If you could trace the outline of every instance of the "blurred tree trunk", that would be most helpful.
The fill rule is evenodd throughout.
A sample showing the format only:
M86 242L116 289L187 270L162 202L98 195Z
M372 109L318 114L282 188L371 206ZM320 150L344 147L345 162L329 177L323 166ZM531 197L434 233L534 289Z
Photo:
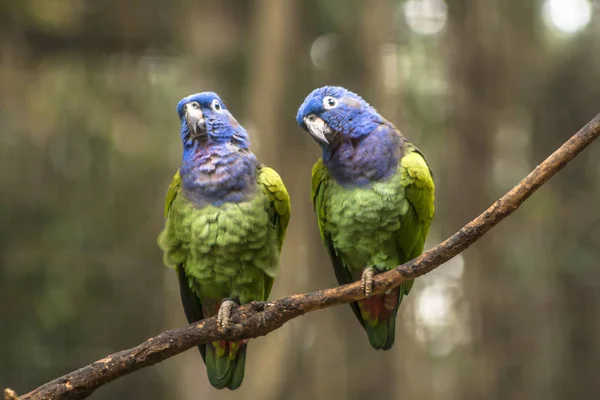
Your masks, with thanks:
M249 72L249 81L246 99L246 106L247 114L258 134L253 137L255 141L259 139L260 143L253 143L260 153L262 162L273 163L287 159L287 155L282 153L281 149L286 141L285 132L281 132L281 126L289 119L287 115L283 115L285 104L286 84L291 78L290 74L292 50L291 50L295 2L291 1L263 0L256 0L253 9L251 32L252 42Z
M461 226L486 207L492 198L488 191L493 151L492 147L493 137L497 127L496 115L498 104L497 89L504 77L502 72L494 69L493 50L484 44L483 40L490 41L495 29L490 27L486 33L485 8L490 2L468 6L464 0L449 4L449 28L453 45L450 60L450 73L453 84L452 92L455 99L455 107L450 123L453 140L454 170L448 172L451 183L446 186L452 190L446 196L452 205L451 231ZM496 354L490 354L493 348L489 347L487 353L485 344L494 343L494 328L486 329L498 316L494 314L493 306L500 295L491 284L494 280L491 275L498 271L498 257L489 238L485 238L464 255L467 267L465 275L466 296L470 305L473 330L473 362L467 374L468 378L462 386L463 393L459 398L483 398L483 390L490 382L483 382L486 376L493 375L486 363L498 363Z
M455 108L450 122L453 139L453 168L442 179L451 181L445 186L450 191L437 198L448 198L451 204L449 233L459 227L485 209L500 192L495 190L492 172L498 157L507 157L496 152L495 143L500 130L504 127L506 115L519 100L519 85L523 79L525 67L519 62L528 50L527 44L531 39L532 5L524 2L519 6L512 2L509 6L498 0L488 0L480 2L456 1L449 3L449 26L451 42L450 70ZM512 271L505 268L507 237L496 229L495 235L485 238L465 254L466 263L465 290L471 312L472 334L472 360L466 365L460 398L508 399L522 397L523 380L530 339L525 338L521 323L527 308L520 305L524 289Z
M547 246L552 252L552 256L546 258L546 271L554 275L554 287L548 301L553 323L552 330L555 334L548 348L552 348L553 367L548 381L552 398L559 399L574 398L598 398L600 394L600 383L596 372L600 367L600 307L599 283L600 237L597 227L600 222L596 214L590 214L590 210L597 210L600 188L597 169L589 168L600 160L600 148L592 146L548 184L547 214L552 216L544 222ZM534 157L539 160L558 146L598 112L600 101L600 87L591 83L600 80L600 59L597 55L600 45L597 32L588 36L551 66L545 87L534 110Z
M391 0L375 0L364 4L361 14L360 26L357 31L359 34L357 40L360 46L360 51L363 62L363 66L362 78L365 85L364 89L360 94L366 98L370 103L375 104L380 108L386 106L385 101L384 60L383 56L385 43L395 38L392 35L392 19L394 12ZM384 109L379 110L385 114Z

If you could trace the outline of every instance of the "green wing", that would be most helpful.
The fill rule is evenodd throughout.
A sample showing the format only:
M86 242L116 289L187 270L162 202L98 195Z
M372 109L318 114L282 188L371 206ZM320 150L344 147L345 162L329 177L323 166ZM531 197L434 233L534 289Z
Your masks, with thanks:
M280 251L281 250L285 236L291 213L291 207L289 195L282 180L277 172L271 168L261 165L258 168L258 173L257 180L258 184L268 201L271 220L277 232L277 237ZM274 279L265 274L267 280L265 283L265 299L267 298L271 290Z
M176 267L180 290L180 296L186 317L189 323L192 323L204 319L202 310L202 306L198 297L190 288L189 281L184 271L183 265L179 264ZM165 200L164 215L167 221L166 226L168 226L168 220L171 207L180 190L181 184L181 179L179 170L177 170L170 185L169 186ZM206 345L198 345L203 360L205 360L206 354ZM162 242L168 235L166 229L159 237L159 242ZM166 248L166 242L161 247Z
M398 245L401 252L404 256L401 262L406 262L418 256L422 253L424 245L434 213L434 196L435 186L431 172L423 156L417 148L410 144L405 144L403 157L401 158L399 168L401 183L405 190L405 196L410 205L407 213L402 217L400 230L398 234ZM404 294L408 294L414 281L410 280L404 286Z
M324 202L324 195L329 179L329 175L327 169L324 164L322 159L318 159L312 169L311 196L311 200L313 203L314 210L317 216L317 220L320 233L323 240L325 240L324 225L324 208L323 210Z
M181 179L179 169L176 172L170 185L166 196L164 210L164 217L167 218L172 204L178 193L181 185Z
M346 267L338 255L335 249L330 236L325 231L325 201L327 194L327 187L331 179L322 159L319 159L314 165L312 171L311 198L317 218L318 225L321 237L330 257L334 269L334 273L339 284L347 284L356 281L352 276L350 269ZM358 319L362 324L362 319L360 309L357 302L351 302L351 308Z

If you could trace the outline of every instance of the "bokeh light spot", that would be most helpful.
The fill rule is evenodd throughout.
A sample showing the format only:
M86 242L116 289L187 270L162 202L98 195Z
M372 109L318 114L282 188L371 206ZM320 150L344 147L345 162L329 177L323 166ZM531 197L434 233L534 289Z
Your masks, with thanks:
M417 307L418 318L425 324L429 326L443 325L449 323L448 319L452 317L451 312L450 299L448 295L441 286L431 285L424 289L418 298Z
M544 14L546 23L565 33L574 33L582 29L590 23L592 12L591 5L589 0L546 0L544 4Z
M416 33L423 35L430 35L438 33L445 26L447 18L447 4L442 0L409 0L404 3L404 7L403 9L406 20L410 28Z
M337 41L338 36L334 34L327 34L317 38L311 45L310 53L311 61L315 67L323 69L327 68L331 55Z

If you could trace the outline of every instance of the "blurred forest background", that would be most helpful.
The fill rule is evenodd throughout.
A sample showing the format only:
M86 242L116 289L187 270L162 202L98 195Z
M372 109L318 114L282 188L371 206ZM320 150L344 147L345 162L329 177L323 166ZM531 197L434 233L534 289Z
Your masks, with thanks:
M174 272L163 267L156 237L163 224L163 197L182 156L175 103L189 93L216 90L250 133L255 154L282 175L292 198L293 216L272 298L337 285L320 240L309 197L311 166L320 153L310 137L295 125L296 108L313 88L326 84L342 84L364 96L426 154L437 182L436 213L427 248L444 239L487 207L600 110L600 1L586 0L284 0L223 1L147 0L0 0L0 388L10 387L22 394L47 381L168 329L186 325ZM211 389L200 358L195 349L105 386L91 396L96 399L568 399L600 399L600 209L600 146L594 145L533 196L520 210L462 255L418 281L401 308L395 348L388 352L373 351L347 305L296 318L269 336L251 341L244 385L236 393Z

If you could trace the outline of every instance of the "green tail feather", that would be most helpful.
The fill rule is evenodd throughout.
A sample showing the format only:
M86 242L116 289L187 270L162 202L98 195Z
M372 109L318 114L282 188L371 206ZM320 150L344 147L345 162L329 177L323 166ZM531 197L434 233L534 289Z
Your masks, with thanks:
M388 350L393 346L395 338L395 322L396 318L394 317L387 321L382 322L378 322L372 327L366 320L363 325L367 333L368 338L370 343L372 347L378 350Z
M226 388L233 390L239 388L243 380L245 368L246 354L246 345L241 346L232 360L227 351L222 355L217 355L217 350L213 344L210 343L206 345L206 351L205 362L209 381L214 388L221 389Z

